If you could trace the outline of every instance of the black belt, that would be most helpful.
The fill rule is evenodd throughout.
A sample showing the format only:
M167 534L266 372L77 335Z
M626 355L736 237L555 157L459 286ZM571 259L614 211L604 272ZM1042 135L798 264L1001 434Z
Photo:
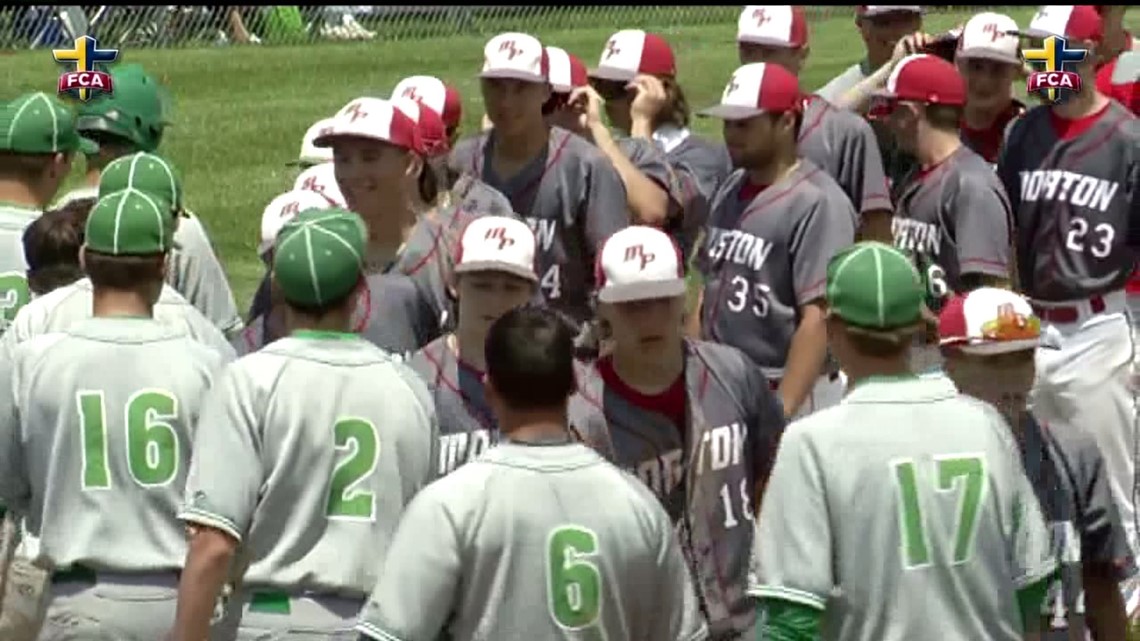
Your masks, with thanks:
M66 583L80 583L95 584L98 578L99 572L81 564L77 564L68 568L56 570L52 574L50 580L51 584ZM170 573L175 575L179 581L180 579L181 570L177 569L171 569L167 570L158 570L141 572L133 572L138 574L159 574ZM131 574L132 572L114 572L118 574Z

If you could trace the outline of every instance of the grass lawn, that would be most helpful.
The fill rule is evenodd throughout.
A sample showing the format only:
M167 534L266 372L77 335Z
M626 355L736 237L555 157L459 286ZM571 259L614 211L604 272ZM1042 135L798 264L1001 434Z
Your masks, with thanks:
M122 50L119 61L140 63L168 85L175 97L174 125L169 129L161 151L179 167L185 179L188 207L203 218L230 277L240 309L244 310L263 269L255 253L262 210L272 197L291 187L295 173L284 164L296 156L303 132L315 120L332 114L349 100L362 95L386 97L399 79L412 74L433 74L455 84L464 95L464 131L476 131L482 115L476 75L481 65L484 36L455 35L447 38L299 46L224 47L189 50ZM606 26L578 25L560 30L533 31L546 44L560 46L593 64L610 33L626 26L659 31L669 39L679 60L680 79L695 110L718 99L730 72L736 67L734 11L723 23L667 29L640 21ZM861 57L862 47L849 13L815 19L811 25L812 53L802 83L813 90ZM54 91L60 71L49 51L43 49L4 55L0 83L6 88L2 100L30 90ZM938 33L966 19L969 12L929 14L926 30ZM694 127L705 136L719 137L715 122L698 120ZM1022 25L1031 17L1033 8L1010 8L1009 13Z

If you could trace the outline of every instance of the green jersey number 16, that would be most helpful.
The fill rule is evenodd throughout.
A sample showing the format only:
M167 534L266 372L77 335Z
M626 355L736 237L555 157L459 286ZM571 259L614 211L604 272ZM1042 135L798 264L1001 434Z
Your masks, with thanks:
M179 411L178 399L168 391L156 389L138 391L130 397L122 410L126 441L126 460L129 477L140 487L153 487L164 486L176 478L180 465L180 450L179 435L172 422L178 419ZM80 421L82 445L82 486L84 490L99 490L112 488L110 436L107 405L104 392L100 390L85 390L77 393L76 398Z

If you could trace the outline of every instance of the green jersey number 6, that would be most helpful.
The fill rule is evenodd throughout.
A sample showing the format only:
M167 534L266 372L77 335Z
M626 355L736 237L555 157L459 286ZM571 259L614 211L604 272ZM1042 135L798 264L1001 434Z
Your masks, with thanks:
M165 390L149 389L137 392L130 397L124 407L123 422L125 428L127 468L130 478L138 485L144 487L164 486L174 480L179 470L180 448L178 433L171 422L178 419L178 399ZM76 394L82 436L82 486L84 490L98 490L112 487L110 468L110 443L105 395L103 391L81 391Z
M561 627L568 630L580 630L596 625L600 615L603 582L598 566L590 558L596 558L599 551L597 535L590 529L568 525L556 528L549 533L547 546L548 604L553 620Z

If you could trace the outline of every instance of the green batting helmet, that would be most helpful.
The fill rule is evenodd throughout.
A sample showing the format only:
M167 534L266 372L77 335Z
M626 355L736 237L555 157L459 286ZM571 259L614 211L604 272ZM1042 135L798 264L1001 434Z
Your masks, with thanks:
M138 151L153 152L159 145L164 129L168 125L169 93L138 64L116 66L111 73L113 93L101 95L77 107L77 128L81 133L98 139L104 136L109 136L127 141L135 146Z

